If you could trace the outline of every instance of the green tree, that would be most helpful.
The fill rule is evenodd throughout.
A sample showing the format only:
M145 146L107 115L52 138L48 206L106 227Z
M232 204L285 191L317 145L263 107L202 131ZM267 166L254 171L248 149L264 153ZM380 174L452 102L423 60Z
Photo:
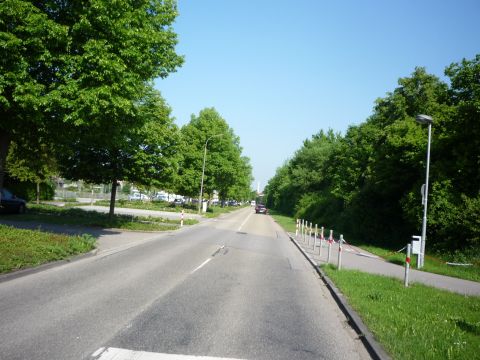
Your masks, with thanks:
M14 178L22 182L30 182L36 184L36 202L39 203L40 199L40 193L41 185L50 182L50 178L57 173L57 167L54 155L53 145L46 140L46 142L43 135L38 133L32 138L25 138L25 135L32 135L30 134L19 134L16 141L11 143L9 154L7 158L8 174L10 178Z
M62 152L58 154L60 170L67 178L77 180L81 179L91 183L108 183L112 184L110 207L110 215L113 215L118 180L124 180L146 186L157 186L171 182L177 169L178 155L177 145L179 136L177 127L173 124L173 120L170 116L170 111L158 92L150 90L145 95L135 106L134 116L136 121L127 121L132 125L136 123L135 127L126 128L121 126L102 129L97 132L84 131L85 127L76 127L77 132L66 138L67 142L61 145Z
M45 112L47 105L46 96L55 85L58 79L56 70L62 67L62 55L67 50L68 38L68 29L51 18L31 1L11 0L5 0L0 3L0 117L0 170L0 188L3 188L6 160L11 142L15 141L19 143L18 138L33 130L33 134L46 129L50 119Z
M233 131L213 107L201 110L198 116L192 115L191 121L180 129L183 140L182 153L183 157L179 172L178 192L191 197L196 197L199 193L205 147L207 145L204 182L204 193L210 196L214 190L218 191L221 198L226 199L235 193L233 189L245 189L247 182L249 187L252 179L251 167L247 158L242 157L239 137L235 135Z
M125 138L139 136L128 132L140 131L144 125L144 119L138 115L137 104L148 82L157 77L165 77L182 64L183 59L175 53L176 37L171 25L177 15L176 2L168 0L129 0L118 2L103 0L81 1L19 1L9 0L0 4L0 37L2 53L0 88L3 118L15 120L0 125L0 174L4 169L4 157L10 144L20 132L30 128L43 129L50 134L49 140L59 144L58 148L63 160L68 159L64 154L76 153L68 146L77 146L76 155L90 151L103 160L108 153L113 164L115 157L123 158L122 148L118 146ZM108 177L97 174L84 173L85 180ZM100 150L102 135L105 146L103 153L92 149ZM77 159L91 160L91 156L77 156ZM76 173L74 168L64 173ZM61 169L67 169L64 163ZM75 177L81 177L77 171Z

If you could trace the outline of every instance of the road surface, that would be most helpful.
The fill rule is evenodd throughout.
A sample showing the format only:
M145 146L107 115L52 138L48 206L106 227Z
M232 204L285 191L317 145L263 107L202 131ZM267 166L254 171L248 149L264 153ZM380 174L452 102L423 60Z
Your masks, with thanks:
M103 360L152 359L202 359L213 358L260 359L369 359L368 354L316 274L280 228L269 216L254 214L252 208L245 208L216 220L212 220L175 232L140 241L138 245L113 247L101 251L95 256L0 283L0 359L24 359L99 359Z

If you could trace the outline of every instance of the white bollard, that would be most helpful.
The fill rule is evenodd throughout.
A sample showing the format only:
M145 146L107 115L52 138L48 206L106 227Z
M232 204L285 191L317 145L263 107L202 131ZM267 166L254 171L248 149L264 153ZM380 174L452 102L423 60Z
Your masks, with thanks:
M305 225L303 229L303 242L307 241L307 236L308 222L309 221L305 220Z
M322 254L322 250L324 238L324 228L322 225L321 229L320 240L320 244L319 255L321 258Z
M184 210L182 210L181 215L181 219L180 226L183 227L184 219Z
M301 239L303 242L304 234L304 221L305 223L304 219L302 219L301 228Z
M312 237L313 226L312 222L310 222L309 235L308 241L308 245L310 245L310 241Z
M315 252L316 242L317 242L318 228L317 224L315 224L314 238L313 247L313 252Z
M405 287L408 287L409 285L409 271L410 267L411 251L411 243L407 244L407 248L405 264L405 276L404 283Z
M301 220L297 219L296 222L296 231L295 235L296 239L298 237L299 229L299 221Z
M331 253L331 249L333 241L333 230L330 230L330 236L328 242L328 246L327 263L331 262L330 261Z
M343 234L340 235L339 244L338 257L337 266L338 270L340 270L342 266L342 245L344 240L343 239Z

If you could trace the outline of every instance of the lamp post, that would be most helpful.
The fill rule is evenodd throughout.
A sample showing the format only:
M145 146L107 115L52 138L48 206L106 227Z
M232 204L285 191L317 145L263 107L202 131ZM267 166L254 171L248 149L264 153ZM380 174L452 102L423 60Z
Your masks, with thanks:
M423 202L424 208L423 215L420 253L419 260L419 268L423 268L424 264L425 248L426 238L427 214L428 192L429 171L430 159L431 132L433 120L431 116L421 114L416 116L416 121L421 124L428 124L428 135L427 154L426 173L426 177L423 195Z
M204 178L206 159L207 149L207 145L210 140L215 137L223 136L223 134L217 134L212 136L211 136L206 140L204 148L204 152L203 163L201 180L201 184L199 198L198 212L200 215L203 201L203 190Z

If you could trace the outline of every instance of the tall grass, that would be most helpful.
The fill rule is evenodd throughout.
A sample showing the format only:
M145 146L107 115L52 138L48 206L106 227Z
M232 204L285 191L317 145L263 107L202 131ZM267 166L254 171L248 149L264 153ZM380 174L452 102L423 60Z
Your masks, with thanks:
M3 273L28 267L35 266L48 262L67 258L73 255L87 252L91 250L95 247L95 240L91 235L74 236L70 236L62 234L57 234L39 231L17 229L10 226L0 225L0 273Z
M346 297L349 303L360 315L367 326L373 333L377 339L391 355L395 359L480 359L480 297L468 297L417 284L405 288L400 280L349 270L338 271L328 266L323 269Z

